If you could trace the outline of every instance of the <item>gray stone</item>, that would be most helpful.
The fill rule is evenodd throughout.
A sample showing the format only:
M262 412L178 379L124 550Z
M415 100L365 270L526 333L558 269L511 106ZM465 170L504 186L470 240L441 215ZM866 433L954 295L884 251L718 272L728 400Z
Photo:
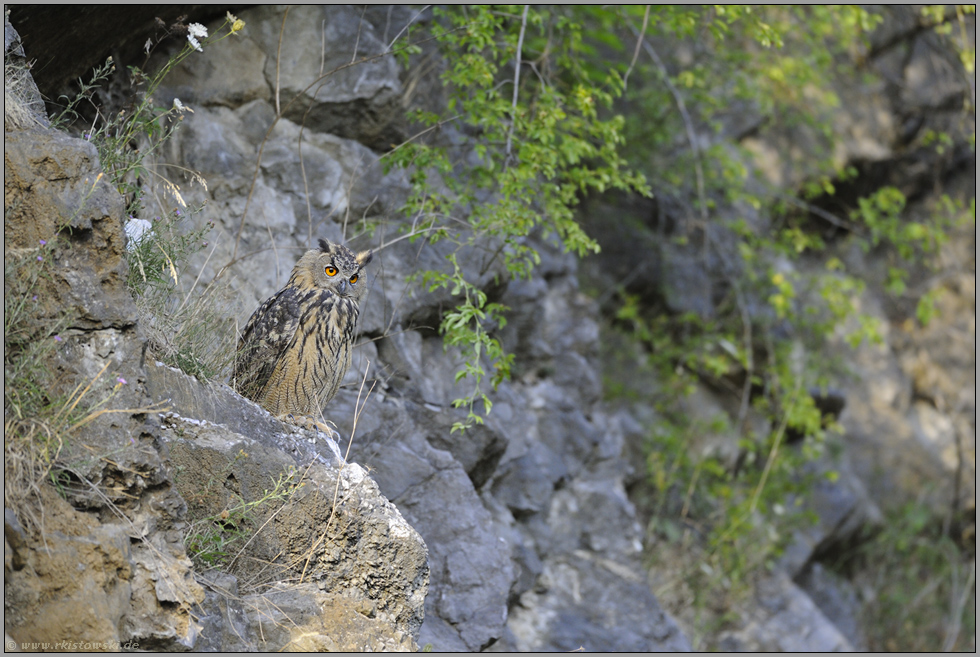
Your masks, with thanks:
M426 605L427 618L419 639L420 644L432 643L438 650L460 649L477 650L499 637L507 618L507 595L514 578L507 530L494 520L475 491L473 482L460 463L448 452L435 448L426 438L429 429L416 423L406 408L411 403L388 397L384 401L369 405L358 421L353 452L358 461L367 465L380 486L414 527L418 527L430 550L431 583ZM341 435L351 435L355 400L353 393L341 391L334 400Z
M531 513L539 513L547 509L551 498L559 484L568 478L568 471L560 457L546 446L535 442L526 454L507 463L494 478L493 490L495 497L503 502L518 517Z
M283 21L283 8L258 8L242 12L240 17L253 27L248 32L266 54L265 77L279 98L279 106L283 115L316 131L331 133L383 149L401 140L391 126L396 115L401 87L396 63L392 55L386 55L387 44L382 43L370 23L361 19L360 12L352 7L324 8L308 6L291 8Z
M850 652L855 649L848 640L803 591L798 587L783 573L776 571L772 576L758 584L756 594L757 606L747 610L743 616L742 627L736 630L723 632L720 636L719 647L723 651L784 652Z
M219 425L173 416L165 420L162 435L179 475L178 487L184 497L196 500L188 519L206 528L224 511L265 498L273 482L283 482L283 496L251 507L249 539L225 565L240 581L247 580L253 589L266 580L282 593L306 579L318 594L369 605L376 620L409 637L416 636L423 619L423 604L428 586L428 568L425 544L391 504L381 496L375 484L357 464L323 463L323 457L300 460L263 440L237 434ZM260 649L281 648L295 638L285 625L285 636L271 635L264 621L253 630ZM316 599L297 589L294 595L312 605ZM222 488L212 489L214 479L225 480ZM254 598L250 606L261 606Z
M53 263L50 277L40 279L37 291L45 313L53 314L55 308L69 310L75 318L76 327L81 329L124 328L134 324L136 313L134 303L125 285L128 270L124 252L125 237L123 230L124 201L102 173L95 147L90 143L53 130L39 131L16 131L5 133L4 148L5 212L4 221L5 249L20 252L37 249L41 241L51 242Z
M882 526L884 517L877 504L872 500L861 481L851 469L848 460L831 461L826 458L804 466L804 471L814 478L814 482L802 504L802 508L816 516L817 522L796 531L792 541L779 560L780 567L792 577L800 576L810 562L836 550L845 549L864 540ZM836 475L831 479L826 476L831 470Z
M796 581L823 613L837 628L857 651L867 651L868 644L860 623L862 606L854 586L846 579L829 570L819 563L812 563Z
M205 590L205 596L199 607L197 619L200 626L200 636L194 648L200 652L254 652L258 649L249 624L244 602L239 594L238 581L236 576L216 571L200 577L200 582Z
M606 651L610 652L689 651L691 646L670 617L665 614L645 583L631 568L588 551L583 550L558 557L549 558L535 588L521 595L519 603L512 608L508 626L512 634L512 644L501 643L497 649L523 651Z
M376 618L374 605L324 594L311 584L286 584L277 590L258 595L247 596L243 601L248 609L248 617L257 638L256 644L258 651L317 652L416 652L419 648L410 635Z
M167 75L164 85L157 92L155 99L164 106L171 106L175 97L195 112L203 106L215 106L236 107L257 99L271 100L272 89L265 78L251 74L264 67L267 55L249 35L247 23L245 29L207 48L206 52L194 53ZM213 34L225 22L223 18L208 25L209 34ZM161 65L166 62L160 60L171 57L172 53L168 52L157 57L151 67Z

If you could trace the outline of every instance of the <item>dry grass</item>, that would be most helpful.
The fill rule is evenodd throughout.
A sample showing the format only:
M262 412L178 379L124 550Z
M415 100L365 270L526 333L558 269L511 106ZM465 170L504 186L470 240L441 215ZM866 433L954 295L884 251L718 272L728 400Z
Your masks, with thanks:
M33 84L28 66L5 60L4 67L4 114L5 130L45 127L45 107L33 88Z

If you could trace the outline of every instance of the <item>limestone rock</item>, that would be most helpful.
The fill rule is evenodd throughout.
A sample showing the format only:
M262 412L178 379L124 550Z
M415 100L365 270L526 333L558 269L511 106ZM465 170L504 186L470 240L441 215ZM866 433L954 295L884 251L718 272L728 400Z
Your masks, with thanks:
M5 135L4 148L5 211L4 220L5 251L12 249L22 252L37 249L41 241L52 241L54 263L51 280L42 281L38 295L49 315L63 308L77 317L77 327L82 329L121 328L132 326L136 315L134 303L125 286L127 266L124 254L125 239L123 229L124 202L102 173L95 147L87 142L53 130L39 131L14 131Z
M396 643L370 643L375 646L410 645L422 623L429 573L426 546L398 510L381 495L375 483L358 464L344 462L332 438L285 425L226 387L208 389L196 380L158 364L148 369L149 389L154 396L183 390L183 394L169 397L170 403L184 415L165 416L160 436L178 473L178 489L189 504L190 532L225 535L220 520L223 512L248 507L247 516L235 522L247 522L248 542L236 544L237 555L223 555L218 568L235 576L240 594L244 582L254 591L243 611L275 606L286 593L297 616L281 611L301 626L308 620L323 634L330 626L328 619L309 610L330 603L338 610L356 602L369 609L373 628L389 627ZM248 621L251 633L247 638L261 650L286 648L302 636L288 631L269 638L266 614L259 613ZM215 636L203 637L209 643L228 641L228 626L214 623ZM339 645L359 645L335 628L332 635ZM234 603L212 601L211 617ZM304 580L315 585L312 592L289 583ZM271 489L285 493L259 504ZM365 629L346 621L352 632Z
M523 594L511 611L510 634L498 647L503 650L532 651L592 651L645 652L655 648L668 651L689 651L691 646L671 618L664 612L644 581L638 578L635 570L616 561L603 559L592 552L582 550L547 561L534 589Z
M783 573L777 572L758 585L756 593L758 605L749 611L749 616L738 630L725 632L720 636L719 648L726 651L781 652L850 652L855 649L833 623L829 621L812 600Z
M39 326L64 313L70 320L57 337L58 345L46 366L58 374L52 393L68 395L73 390L74 430L55 456L48 455L49 475L59 482L62 497L43 481L21 479L26 473L5 468L5 476L16 478L5 498L21 516L7 541L14 551L5 583L6 630L18 641L85 641L104 646L135 645L147 650L186 649L194 643L197 632L189 610L204 598L174 527L184 510L183 502L170 485L166 464L154 442L152 409L142 408L140 386L142 345L135 329L136 309L126 285L122 197L105 181L93 145L51 130L9 132L5 141L5 257L50 257L49 275L33 290L40 301ZM30 458L9 443L6 464ZM41 332L38 340L56 340L55 336ZM42 239L49 247L40 251Z
M278 89L283 115L318 132L331 133L383 150L401 141L392 129L401 89L397 67L392 56L382 56L388 49L371 23L362 19L359 11L352 7L325 8L308 6L291 8L285 18L283 8L259 8L242 12L240 17L254 27L248 32L267 55L264 73L271 86ZM365 59L353 65L351 61Z

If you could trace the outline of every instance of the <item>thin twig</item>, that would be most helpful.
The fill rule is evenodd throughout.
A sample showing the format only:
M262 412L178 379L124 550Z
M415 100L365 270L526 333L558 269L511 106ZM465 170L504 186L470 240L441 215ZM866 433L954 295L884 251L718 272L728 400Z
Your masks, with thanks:
M694 158L698 197L706 244L713 243L708 226L708 215L701 153L691 117L681 94L673 83L665 66L656 51L645 38L642 32L638 32L631 26L632 31L638 36L638 49L641 43L659 70L666 86L674 98L685 125L687 136ZM716 245L715 251L730 270L736 297L736 303L740 310L743 326L743 337L746 353L746 379L743 386L737 423L740 432L747 415L753 369L752 340L751 320L741 288L736 278L736 273L724 254L723 248ZM644 30L649 16L644 16Z
M347 189L347 196L343 221L342 224L342 238L346 243L347 228L350 214L351 204L353 185L355 181L358 169L362 160L358 160L357 165L351 174ZM375 197L371 204L372 206L377 197Z
M863 234L857 225L842 219L831 213L826 211L819 207L801 200L791 195L780 195L781 199L800 209L805 210L817 216L842 229L858 234Z
M371 361L367 360L358 395L355 405L355 416L347 449L344 456L344 461L338 469L334 494L331 511L322 534L313 544L307 553L307 558L300 576L300 584L303 581L315 548L326 539L332 521L336 514L338 496L344 467L346 466L359 418L365 406L367 401L377 382L373 382L364 403L361 403L361 396Z
M642 26L638 37L631 62L623 78L623 88L624 94L627 88L628 79L636 63L645 37L646 30L648 26L650 10L650 6L648 4L645 8L645 12Z
M321 21L321 42L320 65L318 75L322 77L325 64L325 19Z
M214 244L204 264L200 267L199 272L193 284L186 294L181 304L173 314L177 316L187 303L191 294L196 287L207 265L215 251L218 244L218 240L215 240Z
M355 62L359 45L359 41L361 34L363 23L363 17L366 10L366 5L362 7L361 15L359 18L358 27L352 54L351 63Z
M446 124L461 118L462 114L458 114L446 119L442 119L433 125L417 133L408 139L401 143L391 150L385 153L382 157L386 157L392 154L404 146L408 145L416 139L427 133L439 128Z
M505 151L508 162L511 154L512 138L517 118L517 110L522 50L526 28L529 5L525 5L523 10L521 26L515 57L515 66L514 85L512 99L512 117L507 136Z
M391 42L387 45L386 52L390 51L394 44L401 36L415 21L422 13L433 5L424 5L413 17L398 33ZM387 34L386 31L385 38ZM387 31L387 24L386 29Z
M748 514L750 514L754 512L775 460L784 434L789 422L789 410L785 409L783 413L783 417L776 434L760 480L753 494ZM796 373L796 384L791 403L795 403L802 387L802 372Z
M968 577L958 601L956 601L951 610L951 626L947 628L945 639L944 638L943 652L950 652L954 649L961 630L963 612L971 594L975 594L974 584L976 572L976 562L970 564Z
M275 510L252 535L236 554L234 558L226 565L226 570L230 571L232 567L250 544L262 531L287 505L284 503ZM299 483L297 487L305 481L312 466L316 462L316 458L310 461L303 473L299 478Z
M691 117L687 110L683 97L672 81L664 63L645 37L642 41L643 46L657 67L669 91L674 98L683 119L689 143L695 156L695 169L701 216L706 225L708 220L707 207L704 188L704 178L701 160L701 154ZM631 25L631 29L639 39L640 33Z
M288 5L284 12L277 46L276 69L275 99L276 113L277 117L281 116L280 107L280 73L281 51L281 47L283 39L284 29L286 21L290 8Z

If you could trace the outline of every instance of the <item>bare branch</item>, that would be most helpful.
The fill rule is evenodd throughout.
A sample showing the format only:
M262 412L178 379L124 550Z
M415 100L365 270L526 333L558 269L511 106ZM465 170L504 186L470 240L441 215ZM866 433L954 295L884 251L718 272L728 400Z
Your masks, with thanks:
M513 132L516 121L520 74L522 49L526 28L529 5L525 5L523 10L521 28L518 41L515 58L515 67L514 86L512 100L512 118L507 137L506 144L505 153L508 159L510 158Z
M280 117L280 72L281 50L285 25L290 8L287 6L284 12L277 46L276 69L275 101L276 109L276 116Z
M394 44L401 36L415 21L421 14L431 7L431 5L424 5L413 17L398 33L386 48L386 52L390 51Z
M650 6L646 5L643 22L633 54L632 60L623 78L623 89L625 93L627 86L629 77L636 63L645 37L645 33L648 26L650 10Z
M702 164L702 158L692 120L682 96L679 91L673 83L663 62L653 47L632 25L631 29L638 38L660 72L667 87L674 99L682 116L690 145L695 157L695 169L698 195L702 220L706 224L708 219L707 206L704 188L704 178Z

